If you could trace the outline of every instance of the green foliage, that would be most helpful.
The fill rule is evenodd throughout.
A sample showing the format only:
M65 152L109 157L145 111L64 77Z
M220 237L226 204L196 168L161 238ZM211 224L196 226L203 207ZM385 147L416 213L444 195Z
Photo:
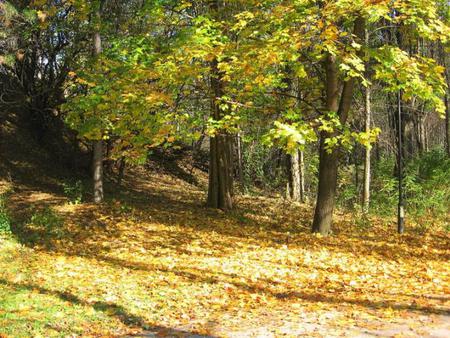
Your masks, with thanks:
M299 150L303 150L306 143L317 141L317 136L313 128L306 124L294 123L292 124L282 123L278 121L275 121L274 126L265 137L265 143L268 145L272 145L276 144L281 146L287 153L291 154Z
M355 170L354 166L349 166L341 168L340 173L340 177L338 189L338 194L337 201L338 205L344 208L354 210L358 210L358 207L360 196L358 188L355 183Z
M415 224L418 231L424 231L429 228L435 223L446 223L448 217L450 201L450 160L442 149L437 149L409 161L405 166L404 185L407 217L410 224ZM395 158L387 157L376 163L373 169L373 176L371 188L371 211L377 215L387 217L396 215L398 202L398 179L395 174ZM337 201L341 207L352 210L356 213L361 213L361 200L363 173L363 167L357 167L359 178L358 187L355 183L355 165L341 167ZM358 226L363 226L367 222L359 216L354 216Z
M254 186L270 190L283 187L285 180L285 170L284 166L278 168L275 161L271 161L271 155L274 152L269 149L256 142L250 142L245 144L243 155L243 170L245 186L247 188Z
M9 215L6 206L6 197L3 193L0 196L0 235L7 235L11 234L11 223Z
M409 221L417 224L423 227L436 221L441 221L445 222L449 212L450 198L450 160L442 149L437 149L411 160L406 166L404 179L405 189L406 208L407 212L410 216ZM376 210L376 214L395 214L397 206L398 186L397 179L393 176L395 163L393 159L385 159L379 163L375 169L373 186L372 187L372 210Z
M394 92L403 91L405 100L410 100L415 97L418 97L425 101L430 103L435 107L437 112L443 115L445 114L445 106L442 99L445 93L445 84L443 76L444 68L436 64L435 60L419 56L411 56L406 52L397 47L387 46L383 46L374 53L374 58L379 62L375 69L375 79L382 80L387 86L386 91Z
M84 190L83 188L83 184L81 180L75 180L77 181L73 181L63 182L63 189L65 196L70 200L68 201L72 204L79 204L82 202Z
M58 238L62 237L63 233L63 228L64 220L57 214L55 212L51 207L47 207L41 210L36 210L31 217L28 223L29 226L34 227L45 230L48 235L54 236Z

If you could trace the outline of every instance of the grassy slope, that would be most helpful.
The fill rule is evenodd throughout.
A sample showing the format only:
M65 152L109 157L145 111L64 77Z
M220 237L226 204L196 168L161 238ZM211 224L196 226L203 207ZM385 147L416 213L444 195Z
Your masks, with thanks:
M55 179L42 164L30 161L30 154L11 164L13 181L4 180L2 186L9 186L8 207L13 222L14 238L0 238L0 334L13 337L82 335L87 336L117 336L145 330L165 335L187 335L194 332L224 336L296 336L302 334L322 336L353 335L367 331L374 334L406 332L419 336L424 335L447 319L449 308L449 236L439 230L420 234L413 231L399 238L395 233L394 226L373 218L371 229L362 231L353 215L338 213L336 220L336 234L328 238L312 236L309 232L312 210L309 206L291 205L281 200L257 197L239 197L237 210L229 214L203 208L206 176L194 170L192 174L198 181L197 187L165 173L150 173L135 169L127 178L126 186L119 191L110 185L107 203L100 206L90 204L70 205L62 194L60 179ZM30 222L32 215L42 215L41 210L50 207L59 218L46 218L47 222ZM26 169L14 172L14 164Z

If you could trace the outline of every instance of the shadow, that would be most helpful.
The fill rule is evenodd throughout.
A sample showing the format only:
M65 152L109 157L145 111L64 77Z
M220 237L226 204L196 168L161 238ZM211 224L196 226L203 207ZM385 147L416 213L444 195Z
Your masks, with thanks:
M242 276L220 272L213 272L193 267L175 267L171 269L164 266L159 266L146 263L135 262L131 262L116 258L95 255L91 257L116 267L145 271L158 271L158 273L171 273L190 282L205 283L211 284L224 283L231 285L242 291L272 297L279 300L290 299L297 299L313 303L318 302L333 304L342 304L362 306L372 310L383 309L405 310L428 315L432 314L450 316L450 308L440 308L429 306L423 306L415 303L416 295L404 295L411 296L411 304L401 303L394 301L373 301L365 299L359 299L351 298L342 294L344 290L335 290L333 295L326 294L326 290L322 293L316 292L304 292L300 291L284 292L272 291L271 286L283 285L282 283L268 279L259 278L257 282L253 282L248 278ZM441 301L449 299L439 297L437 298L430 298ZM238 277L239 281L233 279Z
M71 293L48 289L35 284L25 284L13 282L0 278L0 284L17 289L23 289L31 291L37 291L41 294L55 296L64 301L74 304L92 307L95 311L100 311L119 320L126 326L138 327L150 332L134 335L137 337L144 337L152 335L161 337L162 333L164 337L195 337L214 338L214 336L207 336L192 332L159 326L148 323L141 317L131 314L123 307L117 304L99 301L95 302L88 302Z
M151 160L149 167L151 165L150 169L160 172L169 174L179 179L197 187L200 187L200 184L198 180L193 174L194 165L192 165L190 170L184 168L180 165L184 158L191 154L186 149L182 149L178 151L172 150L155 149L153 153L150 158Z
M346 297L334 297L320 293L310 293L295 291L296 292L279 293L275 293L274 296L279 299L300 299L312 302L325 302L331 304L346 304L363 306L370 309L384 309L405 310L425 314L432 314L450 316L450 308L437 308L415 304L400 304L396 302L388 301L376 301L353 299Z
M351 228L345 229L337 236L319 238L311 236L308 225L309 219L296 220L297 226L290 225L291 219L284 219L284 213L279 213L277 208L269 205L272 200L264 201L252 207L245 199L241 205L229 213L207 208L201 203L205 193L197 190L185 191L181 188L175 192L173 182L165 182L163 178L157 182L149 182L141 178L132 186L128 181L123 189L110 196L111 200L102 205L84 204L77 210L65 216L78 225L65 232L63 240L85 245L80 251L98 252L98 246L89 247L87 239L95 240L94 236L102 234L111 238L119 238L122 230L113 223L126 222L129 218L136 217L135 226L141 226L138 230L148 235L146 240L142 242L146 249L158 247L174 249L181 253L192 254L182 248L198 237L195 233L209 232L225 236L224 241L212 241L208 247L216 253L226 254L233 251L233 240L241 240L258 242L263 241L275 247L287 244L298 249L304 248L310 250L325 248L337 253L374 254L388 260L395 260L408 257L439 261L449 261L450 255L445 249L450 245L448 237L436 237L432 245L434 250L415 250L423 245L420 238L410 235L399 237L388 232L372 237L352 232ZM23 227L24 213L30 205L30 201L13 200L13 215L14 232L21 243L32 247L36 244L55 252L52 235L43 233L33 234L37 229L28 229ZM188 231L173 231L153 233L144 227L150 222L170 226L182 227ZM280 205L289 215L306 212L300 207L287 207ZM257 218L262 215L267 215L263 222ZM157 241L152 240L158 236L165 239ZM104 222L100 218L108 218L110 222ZM120 206L127 206L122 211ZM67 254L77 254L72 251ZM57 198L53 203L58 204Z

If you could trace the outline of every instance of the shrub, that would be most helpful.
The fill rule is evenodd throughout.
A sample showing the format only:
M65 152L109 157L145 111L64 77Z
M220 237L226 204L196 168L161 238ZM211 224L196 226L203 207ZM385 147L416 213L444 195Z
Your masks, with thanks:
M78 180L74 182L64 182L63 185L63 190L65 195L69 200L71 204L79 204L82 202L83 196L83 185L81 180Z
M60 216L56 214L52 208L47 207L44 209L35 211L30 219L29 224L36 227L45 229L48 234L53 235L57 237L61 237L63 228L63 220Z
M450 199L450 160L442 149L436 149L412 159L405 165L404 176L404 191L408 221L417 225L417 230L424 232L434 224L448 222ZM397 214L398 198L398 178L394 175L396 161L395 157L387 157L374 164L371 188L371 211L382 216L391 216ZM340 168L339 192L337 202L342 207L359 211L361 190L355 186L354 174L354 165ZM362 185L362 168L360 174Z
M443 150L437 149L409 161L405 166L404 187L406 206L411 221L415 221L420 227L428 227L430 219L445 221L449 211L450 199L450 160ZM372 209L378 214L393 214L396 212L398 200L398 183L397 179L394 175L395 160L391 158L380 161L374 169L374 178L372 184Z
M11 224L9 215L6 208L6 198L4 195L0 195L0 235L9 234L11 234Z

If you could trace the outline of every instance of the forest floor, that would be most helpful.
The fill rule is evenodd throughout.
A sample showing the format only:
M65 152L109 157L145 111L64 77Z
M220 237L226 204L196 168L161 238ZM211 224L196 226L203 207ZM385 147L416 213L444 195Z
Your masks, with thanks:
M0 337L111 337L115 336L172 337L294 337L299 336L338 337L450 337L450 236L442 227L410 228L404 236L397 236L393 220L371 218L371 225L361 222L351 213L337 212L334 235L325 238L311 234L309 230L313 210L311 206L291 203L280 198L238 196L236 210L228 214L205 208L206 174L198 170L172 161L155 163L151 171L131 170L120 190L113 183L107 184L107 200L101 206L88 203L71 204L64 192L64 184L73 173L61 174L56 161L32 145L31 138L11 121L0 125L0 192L5 198L14 236L0 236Z
M358 227L351 214L337 213L334 235L325 238L310 234L312 207L304 205L294 205L278 198L247 196L237 198L238 209L228 214L204 208L205 178L200 176L193 185L172 175L135 170L118 192L110 185L107 202L99 206L87 203L72 205L50 181L40 185L3 180L2 189L9 190L8 199L9 213L13 221L14 238L0 238L0 333L7 337L96 336L116 336L139 335L145 337L175 336L248 337L312 336L325 337L343 336L356 337L450 337L449 234L437 229L421 232L411 228L404 236L397 236L393 222L374 219L368 228Z

